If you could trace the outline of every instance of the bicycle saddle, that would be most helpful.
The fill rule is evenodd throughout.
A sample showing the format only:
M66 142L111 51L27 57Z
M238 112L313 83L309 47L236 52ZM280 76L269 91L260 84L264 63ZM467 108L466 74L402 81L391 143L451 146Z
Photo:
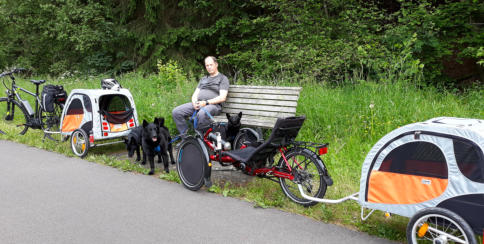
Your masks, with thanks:
M269 138L261 144L256 147L254 146L249 146L245 148L229 151L222 151L221 156L228 156L239 162L246 163L255 158L259 156L262 158L268 155L278 148L286 146L291 144L297 136L299 131L302 126L305 119L305 116L296 117L278 118L275 124L271 134Z
M47 81L43 80L29 80L34 84L39 85L44 83Z

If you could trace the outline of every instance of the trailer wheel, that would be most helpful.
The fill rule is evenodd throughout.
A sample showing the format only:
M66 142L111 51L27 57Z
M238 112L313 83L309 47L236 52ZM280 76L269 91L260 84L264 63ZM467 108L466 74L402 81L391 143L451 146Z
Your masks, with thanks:
M81 129L77 129L72 133L71 138L71 148L73 153L77 156L81 158L84 158L87 154L89 150L90 145L89 138L87 134L84 130Z
M447 209L435 207L436 208L427 208L420 211L413 216L408 224L406 234L408 244L427 243L440 243L444 244L451 243L458 243L477 244L475 236L471 228L467 222L457 214Z

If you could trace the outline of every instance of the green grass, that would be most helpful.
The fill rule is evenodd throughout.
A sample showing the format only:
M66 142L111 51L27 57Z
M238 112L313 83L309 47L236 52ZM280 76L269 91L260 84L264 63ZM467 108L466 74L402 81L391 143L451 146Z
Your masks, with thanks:
M307 119L297 139L309 141L330 143L330 151L323 158L334 180L334 185L328 188L325 198L333 199L343 197L358 191L361 166L366 154L377 140L389 132L403 125L440 116L468 117L484 119L484 91L481 87L459 94L439 91L433 88L419 89L402 84L376 84L371 82L342 87L330 87L319 84L304 84L296 113L306 115ZM408 219L396 215L388 219L378 211L366 221L361 221L359 204L351 201L336 205L320 204L307 208L297 205L284 196L277 183L261 179L256 179L246 186L238 186L229 184L212 186L208 191L231 197L235 197L253 202L255 207L273 207L310 217L319 221L334 223L381 237L401 241L405 240L405 230ZM192 93L196 85L196 81L166 81L155 75L144 77L139 74L130 74L117 78L124 87L130 89L136 103L139 120L151 120L155 117L165 117L172 134L177 133L171 117L171 110L176 106L189 101ZM9 137L0 134L0 139L7 139L72 156L68 143L55 143L47 140L42 143L40 131L29 130L26 135ZM127 171L146 173L145 169L136 165L107 156L106 152L114 150L122 150L122 146L98 147L89 153L87 160L112 166ZM78 79L54 80L47 83L61 84L69 91L75 88L100 88L100 77L95 77L84 80ZM158 174L161 179L179 182L178 175L173 171L168 174ZM33 91L33 85L22 80L20 85ZM0 122L2 129L6 126Z

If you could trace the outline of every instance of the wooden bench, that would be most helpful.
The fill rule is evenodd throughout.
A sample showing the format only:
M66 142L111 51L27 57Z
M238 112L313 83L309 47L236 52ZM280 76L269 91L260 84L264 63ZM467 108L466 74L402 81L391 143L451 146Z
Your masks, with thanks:
M222 113L214 118L217 122L227 121L225 113L235 114L242 112L243 114L241 122L243 126L257 127L266 129L273 128L277 118L295 116L298 101L300 92L303 88L299 87L285 87L263 86L230 85L227 99L223 106Z

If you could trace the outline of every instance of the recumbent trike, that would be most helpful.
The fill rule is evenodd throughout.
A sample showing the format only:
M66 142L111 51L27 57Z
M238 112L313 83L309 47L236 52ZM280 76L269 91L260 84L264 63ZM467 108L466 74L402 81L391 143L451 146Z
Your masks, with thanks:
M295 202L305 206L316 205L316 201L307 200L299 194L298 184L302 184L305 194L322 199L328 186L332 185L332 180L320 155L327 153L327 144L321 144L309 142L294 141L305 120L305 116L295 117L279 118L276 122L270 136L266 141L258 140L258 136L244 136L240 133L248 133L252 130L241 129L234 142L235 150L224 150L223 144L227 144L213 131L220 123L214 123L203 133L197 132L193 135L185 136L179 146L177 157L177 171L184 186L191 190L199 190L205 183L207 187L211 186L211 171L212 161L217 161L223 166L232 165L246 174L266 178L279 183L285 195ZM279 153L278 163L274 161Z

